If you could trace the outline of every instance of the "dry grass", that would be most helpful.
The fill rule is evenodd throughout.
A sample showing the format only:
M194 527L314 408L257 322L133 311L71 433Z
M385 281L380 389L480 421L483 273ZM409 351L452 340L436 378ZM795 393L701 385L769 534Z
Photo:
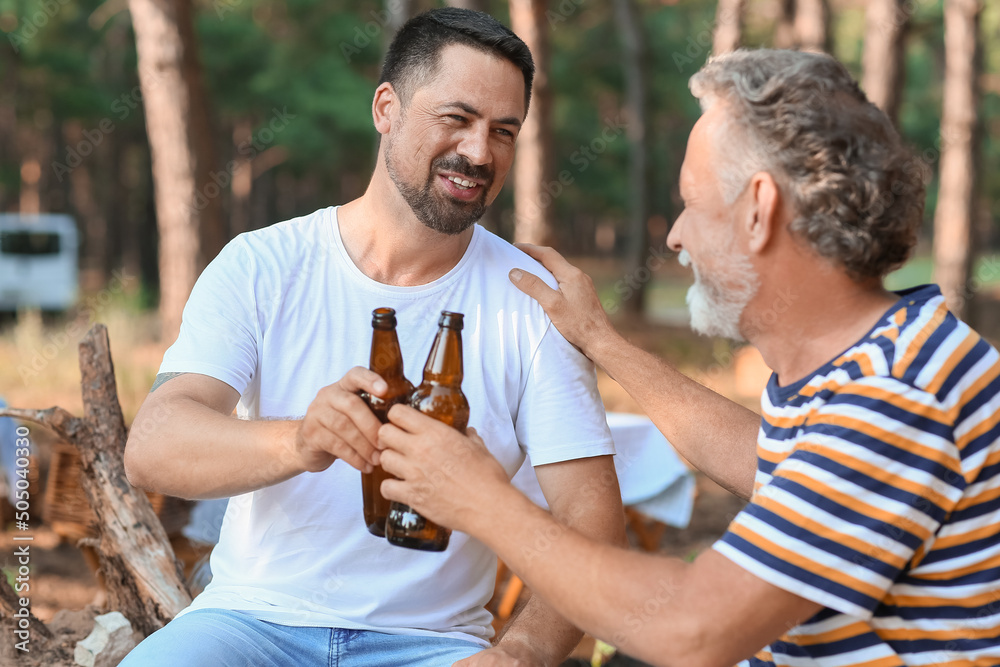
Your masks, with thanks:
M37 311L23 311L0 332L0 396L11 406L21 408L46 408L56 404L76 415L83 414L77 344L95 323L100 322L108 327L119 395L126 421L130 423L153 381L165 348L154 338L157 327L155 315L138 311L123 303L112 303L100 309L45 321Z

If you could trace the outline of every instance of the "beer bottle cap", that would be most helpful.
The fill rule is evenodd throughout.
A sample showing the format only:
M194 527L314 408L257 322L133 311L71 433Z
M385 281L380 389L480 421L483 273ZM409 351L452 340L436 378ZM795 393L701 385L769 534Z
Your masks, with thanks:
M440 327L445 327L460 331L463 329L464 314L447 311L442 311L438 323Z
M376 328L395 328L397 323L395 316L395 310L387 307L381 307L373 310L372 313L372 326Z

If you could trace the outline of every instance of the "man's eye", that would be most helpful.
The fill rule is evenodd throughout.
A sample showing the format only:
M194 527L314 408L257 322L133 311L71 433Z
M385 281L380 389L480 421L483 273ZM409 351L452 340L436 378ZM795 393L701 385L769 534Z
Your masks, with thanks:
M497 132L503 136L507 137L512 138L514 137L514 133L512 131L505 129L501 128L497 128Z
M453 114L454 115L449 115L448 118L459 122L463 122L466 120L464 116L459 115L455 115Z

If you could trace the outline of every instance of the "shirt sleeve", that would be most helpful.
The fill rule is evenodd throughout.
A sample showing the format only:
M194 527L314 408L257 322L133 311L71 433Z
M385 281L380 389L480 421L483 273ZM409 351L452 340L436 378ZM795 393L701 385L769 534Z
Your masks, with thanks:
M525 448L533 466L596 456L614 454L614 447L601 398L597 389L596 371L594 365L565 339L550 323L532 357L515 424L516 438Z
M795 435L790 454L773 468L771 479L762 486L713 548L745 569L776 586L840 612L868 620L901 574L910 568L963 493L961 465L948 418L931 395L890 378L867 378L841 388L830 400L810 414Z
M253 278L253 261L240 236L228 244L200 275L185 306L178 338L165 354L159 373L182 372L205 374L227 383L242 395L253 378L257 364L257 344L259 333Z

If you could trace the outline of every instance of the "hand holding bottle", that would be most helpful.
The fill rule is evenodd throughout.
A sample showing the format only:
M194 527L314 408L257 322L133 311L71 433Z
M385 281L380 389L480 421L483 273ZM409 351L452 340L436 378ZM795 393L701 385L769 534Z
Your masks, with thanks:
M326 469L339 457L354 468L369 473L378 462L376 445L378 429L381 423L357 392L368 392L381 397L387 390L387 384L379 375L368 369L356 367L351 369L337 382L320 389L300 423L288 455L298 458L297 467L303 471L318 472Z
M499 499L497 494L502 487L512 487L505 470L489 451L475 429L470 428L464 434L407 406L397 405L389 411L390 422L379 430L380 460L384 469L398 479L388 479L382 486L383 496L408 505L432 521L468 533L478 509Z

